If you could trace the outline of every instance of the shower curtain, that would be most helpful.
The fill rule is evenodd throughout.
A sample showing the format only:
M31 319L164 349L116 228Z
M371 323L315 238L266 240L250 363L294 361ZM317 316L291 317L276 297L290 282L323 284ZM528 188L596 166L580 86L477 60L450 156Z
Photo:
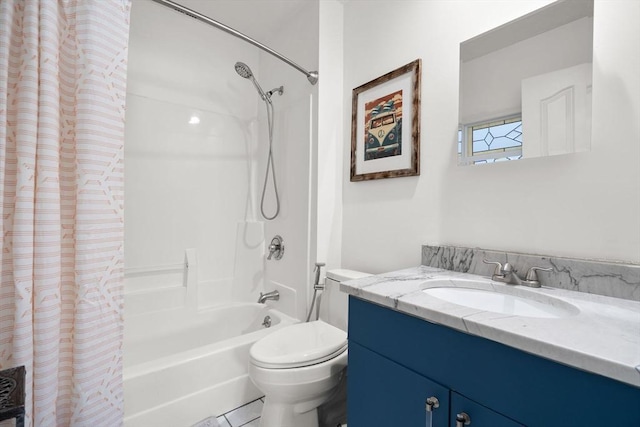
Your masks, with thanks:
M122 367L123 301L123 154L126 69L130 0L0 0L0 232L2 236L0 298L0 370L25 364L27 370L26 393L27 426L116 426L123 423Z

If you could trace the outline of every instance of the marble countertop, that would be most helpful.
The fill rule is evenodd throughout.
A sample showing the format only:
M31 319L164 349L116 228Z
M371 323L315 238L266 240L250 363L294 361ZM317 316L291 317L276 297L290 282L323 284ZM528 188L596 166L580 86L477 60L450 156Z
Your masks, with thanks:
M341 290L356 297L417 317L510 346L539 356L636 386L640 388L640 302L548 287L536 288L509 285L493 281L486 277L423 266L348 281L341 283ZM433 287L442 286L487 289L532 299L552 301L555 305L572 308L566 318L525 317L480 310L447 302L441 299L426 294L421 290Z

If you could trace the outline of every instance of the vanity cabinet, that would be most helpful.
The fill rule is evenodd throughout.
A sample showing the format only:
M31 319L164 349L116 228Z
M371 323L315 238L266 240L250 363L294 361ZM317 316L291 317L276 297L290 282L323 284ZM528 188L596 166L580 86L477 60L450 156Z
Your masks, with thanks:
M464 412L470 416L472 427L542 426L548 427L640 425L640 388L554 362L477 336L468 334L350 296L349 309L349 340L348 423L356 427L411 426L456 427L456 414ZM426 402L431 396L438 399L440 406L427 413Z

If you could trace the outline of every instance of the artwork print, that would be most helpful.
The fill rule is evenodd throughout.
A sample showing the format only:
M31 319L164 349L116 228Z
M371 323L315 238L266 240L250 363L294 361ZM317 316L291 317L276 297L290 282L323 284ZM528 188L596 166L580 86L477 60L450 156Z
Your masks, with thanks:
M351 182L390 178L416 176L420 174L420 103L421 59L412 62L391 71L357 87L352 90L350 177Z
M364 160L367 161L394 156L398 156L402 154L402 114L403 90L398 90L372 101L365 103L365 113Z

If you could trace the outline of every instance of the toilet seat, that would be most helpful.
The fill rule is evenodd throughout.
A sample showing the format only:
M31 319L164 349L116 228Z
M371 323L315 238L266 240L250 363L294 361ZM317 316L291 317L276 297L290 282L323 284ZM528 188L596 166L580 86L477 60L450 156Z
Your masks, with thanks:
M297 324L279 330L261 339L252 346L250 352L251 363L262 368L277 369L297 368L321 363L334 358L346 351L347 347L347 333L322 321L311 322Z
M325 362L334 358L345 352L348 349L346 344L336 351L328 355L315 359L307 360L299 362L293 362L271 363L258 360L254 358L251 358L251 362L256 366L263 368L272 369L285 369L300 368L309 366Z

